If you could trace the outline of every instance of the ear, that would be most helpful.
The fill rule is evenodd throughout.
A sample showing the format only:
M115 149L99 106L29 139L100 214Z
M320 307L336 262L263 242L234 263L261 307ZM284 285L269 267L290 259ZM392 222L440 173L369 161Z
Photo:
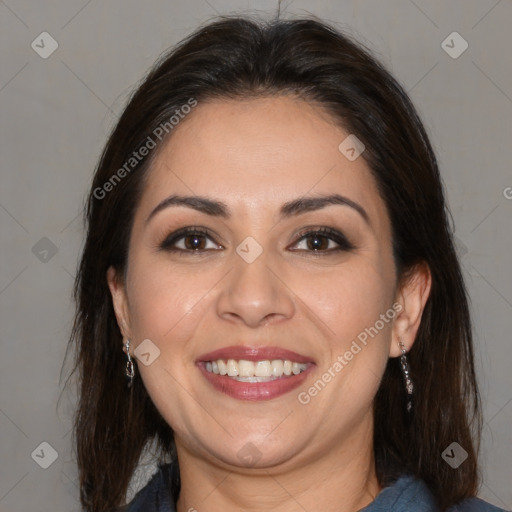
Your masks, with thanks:
M128 302L126 292L126 287L122 277L112 266L108 268L106 276L108 285L112 296L113 305L118 325L123 337L123 338L131 339L131 333Z
M392 333L392 343L390 349L390 357L397 357L401 355L401 350L399 345L399 341L403 341L406 351L409 351L415 340L421 321L423 311L431 290L431 273L427 263L421 263L412 268L403 279L395 298L395 303L399 303L402 307L393 324Z

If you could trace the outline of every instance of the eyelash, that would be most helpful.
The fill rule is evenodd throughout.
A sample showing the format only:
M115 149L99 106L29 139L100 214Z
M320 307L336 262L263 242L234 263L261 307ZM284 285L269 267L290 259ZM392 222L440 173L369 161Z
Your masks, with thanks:
M304 251L316 256L324 254L328 255L342 251L351 251L355 248L342 233L332 228L323 227L314 229L305 229L298 234L299 238L294 244L295 245L305 239L315 236L333 241L338 244L338 247L324 250L315 250L291 249L294 251ZM212 239L212 235L208 230L198 227L186 227L178 230L167 237L160 245L160 249L166 251L175 253L181 256L189 254L202 254L212 249L201 249L197 250L189 249L174 248L174 244L180 240L192 235L203 236Z

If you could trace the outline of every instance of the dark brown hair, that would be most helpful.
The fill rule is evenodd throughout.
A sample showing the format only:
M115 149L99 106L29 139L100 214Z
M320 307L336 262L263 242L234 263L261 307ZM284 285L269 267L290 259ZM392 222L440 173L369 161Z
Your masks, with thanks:
M80 478L81 502L87 512L109 512L124 503L128 485L147 441L156 441L162 461L175 457L172 430L156 410L139 377L130 392L123 377L126 361L106 279L106 271L111 265L124 274L133 218L143 189L145 177L157 150L141 160L104 194L99 191L152 135L156 129L192 98L199 103L208 99L295 94L326 109L338 123L366 145L364 154L387 208L392 226L392 239L397 275L403 277L418 264L427 264L432 274L432 286L417 336L408 357L416 390L415 408L409 422L405 413L405 393L398 358L390 358L374 403L375 423L374 446L377 476L382 487L390 484L406 470L424 480L434 494L441 510L477 493L478 484L477 457L481 427L480 402L474 371L471 327L467 296L453 241L453 230L433 149L417 113L403 89L368 50L338 30L314 18L265 21L239 17L222 17L198 29L157 63L128 102L107 143L96 170L85 211L87 234L74 290L77 310L69 347L76 349L75 366L80 378L79 402L74 423L75 446ZM441 452L455 440L468 452L468 459L455 471L441 458Z

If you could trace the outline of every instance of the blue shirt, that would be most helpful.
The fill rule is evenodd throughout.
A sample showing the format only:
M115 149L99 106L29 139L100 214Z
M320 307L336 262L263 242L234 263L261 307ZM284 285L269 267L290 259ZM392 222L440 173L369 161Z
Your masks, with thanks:
M358 512L437 512L434 497L424 482L408 474L404 474L391 485L382 489L373 502ZM175 503L169 483L172 477L176 478L176 467L171 464L166 464L159 467L157 472L151 479L144 488L140 490L128 505L124 512L176 512ZM478 498L470 498L450 508L449 512L506 512L505 510L492 505Z

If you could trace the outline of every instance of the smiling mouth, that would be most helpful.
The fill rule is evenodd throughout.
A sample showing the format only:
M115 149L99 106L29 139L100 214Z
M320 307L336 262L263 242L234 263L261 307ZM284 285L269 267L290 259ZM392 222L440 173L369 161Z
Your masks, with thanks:
M261 360L257 361L228 359L216 359L218 360L206 361L204 363L206 371L217 375L226 376L236 381L253 383L266 382L294 375L301 373L307 369L309 363L300 363L287 359Z
M253 401L270 400L286 394L301 385L314 369L316 363L312 357L276 346L232 345L203 354L196 359L195 363L203 375L214 389L235 399Z

